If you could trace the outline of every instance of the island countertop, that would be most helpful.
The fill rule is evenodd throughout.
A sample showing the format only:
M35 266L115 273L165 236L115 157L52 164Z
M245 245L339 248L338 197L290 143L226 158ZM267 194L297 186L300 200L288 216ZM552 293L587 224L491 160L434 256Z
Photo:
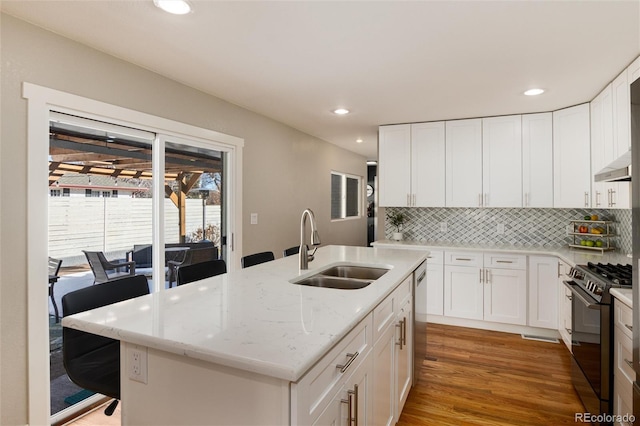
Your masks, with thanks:
M299 271L298 256L291 256L156 293L63 318L62 325L68 327L221 365L295 382L427 258L428 251L338 246L325 246L317 251L314 261L309 263L309 270ZM346 263L390 268L389 272L366 287L358 290L345 290L296 285L289 281L312 275L331 265Z

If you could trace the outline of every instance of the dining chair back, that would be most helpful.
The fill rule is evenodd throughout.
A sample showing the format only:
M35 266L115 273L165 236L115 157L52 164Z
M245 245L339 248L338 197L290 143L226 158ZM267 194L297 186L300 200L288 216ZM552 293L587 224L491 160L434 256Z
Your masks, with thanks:
M218 248L214 246L205 248L189 249L185 251L184 259L181 261L171 261L167 262L168 268L168 275L169 287L172 287L174 281L176 280L178 268L185 266L212 260L216 260L218 257Z
M178 267L177 272L177 286L189 283L225 273L227 272L226 264L224 260L220 259L217 259Z
M292 256L290 255L295 255L299 254L299 252L300 246L293 246L295 247L291 247L284 250L283 255L285 257Z
M242 268L246 268L252 266L270 261L275 260L274 252L269 251L265 251L267 252L262 252L250 255L245 256L241 258L241 262Z
M120 397L120 341L74 329L63 327L63 363L69 379L77 385L84 389L102 394L115 399L113 403L105 410L105 414L111 415ZM137 297L149 294L149 286L144 274L118 279L70 292L64 295L62 299L63 316L67 316Z
M50 276L57 276L59 273L60 267L61 269L62 260L53 258L52 257L48 257L48 272Z

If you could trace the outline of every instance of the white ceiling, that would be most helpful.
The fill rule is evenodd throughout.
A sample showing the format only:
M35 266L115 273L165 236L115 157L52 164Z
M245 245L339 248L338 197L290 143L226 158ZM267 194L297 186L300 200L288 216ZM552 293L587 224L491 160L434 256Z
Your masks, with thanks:
M153 6L152 0L106 1L1 1L2 11L266 116L375 160L377 156L377 125L546 111L589 101L640 53L640 0L618 1L358 1L191 1L193 12L184 16L168 15ZM540 86L548 91L540 97L524 97L523 90ZM340 117L330 113L336 107L347 107L353 113Z

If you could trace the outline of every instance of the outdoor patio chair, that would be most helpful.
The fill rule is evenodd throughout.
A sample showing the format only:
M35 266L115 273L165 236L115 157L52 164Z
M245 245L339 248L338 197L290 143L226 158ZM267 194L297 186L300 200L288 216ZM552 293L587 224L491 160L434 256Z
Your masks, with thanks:
M64 366L71 381L84 389L102 394L115 399L105 410L105 415L111 415L115 409L120 398L120 341L70 328L63 326L63 360ZM67 316L148 294L149 290L147 279L142 274L137 276L122 278L71 292L64 295L62 299L63 315Z
M181 261L167 261L168 271L168 277L169 287L172 287L173 283L176 279L177 275L177 269L180 267L217 259L218 257L218 248L214 246L214 247L201 248L197 249L190 249L185 251L184 259Z
M83 250L85 255L94 275L94 284L102 283L126 276L131 276L135 275L135 262L131 261L127 262L112 262L107 260L102 251L87 251ZM120 271L124 268L126 268L125 272Z
M268 251L245 256L241 258L241 262L242 268L245 268L270 261L275 260L274 252Z
M49 296L52 302L54 308L55 318L55 322L58 323L60 319L59 311L54 295L54 284L58 281L59 275L58 277L59 271L63 260L48 257L49 292Z
M189 283L222 274L227 272L225 260L219 259L217 260L212 260L178 267L177 272L177 286Z

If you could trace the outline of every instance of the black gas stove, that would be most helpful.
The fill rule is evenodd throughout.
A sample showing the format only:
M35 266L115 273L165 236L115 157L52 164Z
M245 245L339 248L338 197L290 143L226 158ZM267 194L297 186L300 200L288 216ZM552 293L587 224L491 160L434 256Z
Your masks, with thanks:
M570 279L563 282L572 294L567 296L571 300L572 310L571 330L567 330L571 336L572 346L572 382L587 411L593 414L611 414L613 405L613 329L614 319L610 289L624 287L630 288L632 284L632 265L592 263L584 265L578 265L570 270Z
M571 270L569 275L573 278L573 282L578 285L583 289L599 303L610 303L609 289L614 288L627 287L631 287L632 283L632 265L614 264L594 263L588 262L587 265L578 265Z

